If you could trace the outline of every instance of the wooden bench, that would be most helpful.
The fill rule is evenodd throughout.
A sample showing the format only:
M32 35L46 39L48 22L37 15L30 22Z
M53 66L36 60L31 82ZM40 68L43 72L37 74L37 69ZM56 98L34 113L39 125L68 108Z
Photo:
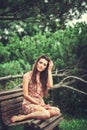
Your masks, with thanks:
M59 122L63 120L63 117L61 113L59 116L55 116L50 118L46 120L31 119L18 122L12 123L10 123L10 119L9 121L10 117L12 117L14 115L23 114L22 108L23 94L22 88L20 89L13 90L2 92L0 92L0 130L4 130L15 127L20 126L21 128L21 129L25 130L29 129L27 130L53 130L57 128L57 130L58 130L58 126Z

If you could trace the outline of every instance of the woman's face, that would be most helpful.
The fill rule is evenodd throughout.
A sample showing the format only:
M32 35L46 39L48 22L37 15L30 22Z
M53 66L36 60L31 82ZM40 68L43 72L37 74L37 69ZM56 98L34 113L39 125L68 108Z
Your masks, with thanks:
M42 58L38 61L37 66L37 70L40 72L44 71L46 69L48 62L46 59Z

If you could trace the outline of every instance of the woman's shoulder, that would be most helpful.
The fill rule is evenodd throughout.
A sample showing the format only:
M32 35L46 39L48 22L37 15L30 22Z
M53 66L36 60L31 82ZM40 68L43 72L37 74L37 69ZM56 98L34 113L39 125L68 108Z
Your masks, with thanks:
M23 78L30 78L32 74L32 71L28 71L30 72L26 72L23 76Z

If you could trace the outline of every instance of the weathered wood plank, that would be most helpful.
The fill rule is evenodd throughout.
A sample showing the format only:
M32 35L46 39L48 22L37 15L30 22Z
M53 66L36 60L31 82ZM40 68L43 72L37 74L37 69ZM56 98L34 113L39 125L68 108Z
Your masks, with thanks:
M63 117L61 117L59 118L51 123L51 124L43 128L43 130L53 130L53 127L54 129L57 125L58 126L59 123L61 123L59 122L63 120Z

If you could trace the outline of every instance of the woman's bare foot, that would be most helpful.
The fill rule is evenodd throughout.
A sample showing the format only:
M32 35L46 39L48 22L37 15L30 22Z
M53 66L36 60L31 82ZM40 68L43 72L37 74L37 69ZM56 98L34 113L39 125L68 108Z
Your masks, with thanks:
M13 123L17 121L20 121L24 119L24 115L19 115L17 116L12 116L10 119L11 123Z

